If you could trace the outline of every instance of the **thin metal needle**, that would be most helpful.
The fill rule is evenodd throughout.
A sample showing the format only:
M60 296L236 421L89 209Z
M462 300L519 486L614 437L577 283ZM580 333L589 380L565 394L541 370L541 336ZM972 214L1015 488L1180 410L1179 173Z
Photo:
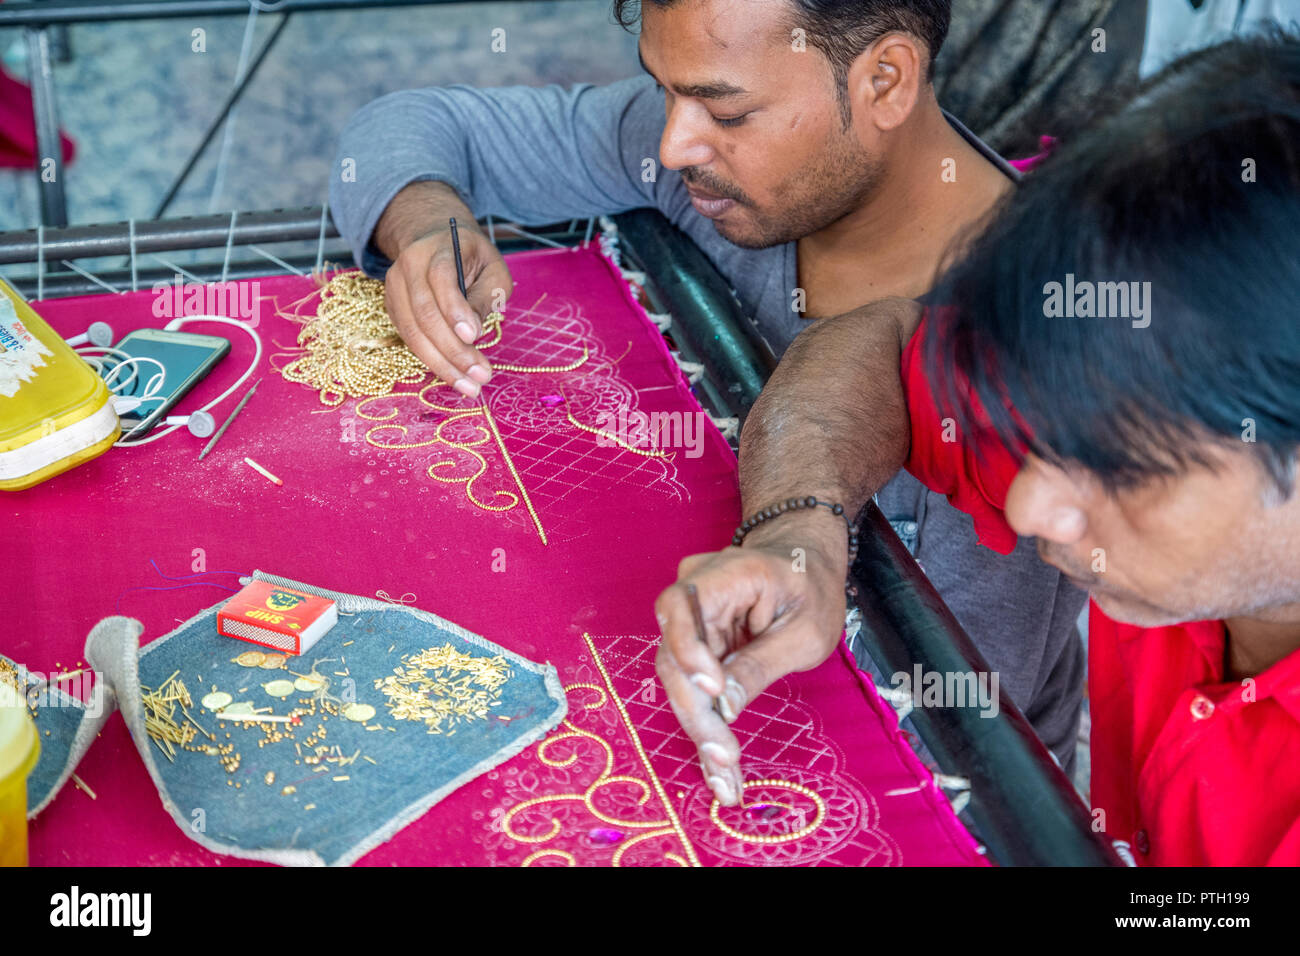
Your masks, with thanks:
M220 428L201 452L198 459L201 461L212 449L254 393L262 380L260 378L248 391L236 406Z
M694 619L698 640L707 647L706 628L696 586L692 583L688 583L685 588ZM729 723L736 717L729 704L722 696L713 697L713 709L723 720Z
M452 241L459 290L463 298L467 298L467 292L464 279L463 265L456 221L453 217L449 219L450 233Z

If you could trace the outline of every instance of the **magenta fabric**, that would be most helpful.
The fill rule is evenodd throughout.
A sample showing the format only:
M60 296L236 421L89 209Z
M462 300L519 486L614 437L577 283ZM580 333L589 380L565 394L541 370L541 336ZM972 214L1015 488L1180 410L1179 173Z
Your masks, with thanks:
M364 439L376 424L403 425L370 434L388 444L425 442L450 415L412 397L368 405L370 415L397 413L388 423L358 417L355 400L326 411L313 391L261 368L265 381L211 455L197 462L203 442L182 431L143 448L119 450L7 499L3 571L14 593L0 650L40 671L76 664L92 624L113 612L137 617L149 642L238 587L235 574L259 569L332 589L411 602L536 661L553 662L569 692L570 718L547 740L464 787L361 861L365 864L984 864L983 858L899 733L893 715L843 649L818 669L780 681L739 718L747 781L781 781L747 789L748 810L722 809L715 823L693 749L678 727L655 677L653 598L674 579L680 557L725 546L740 514L734 455L710 423L699 454L677 447L667 460L638 455L572 426L567 415L592 428L620 405L648 413L701 412L664 342L612 265L593 248L511 255L515 287L493 363L567 365L587 350L588 361L570 373L499 373L484 392L501 439L478 446L487 468L474 485L477 499L499 507L521 498L510 511L486 511L468 501L464 485L433 480L430 465L444 478L473 474L478 461L448 446L380 450ZM99 799L68 786L31 826L31 859L36 864L246 864L208 852L186 838L165 812L116 715L77 770ZM165 324L159 295L145 291L36 303L37 311L66 336L104 319L121 335L132 328ZM260 332L271 354L294 342L298 326L273 314L313 290L306 277L260 279ZM251 341L235 328L194 323L185 329L230 337L233 352L178 408L182 413L216 396L242 373L252 355ZM445 425L444 436L464 442L483 436L481 414ZM433 404L472 411L475 405L442 388ZM284 480L276 487L242 462L248 455ZM538 523L526 513L520 483L537 511ZM220 423L237 398L214 410Z

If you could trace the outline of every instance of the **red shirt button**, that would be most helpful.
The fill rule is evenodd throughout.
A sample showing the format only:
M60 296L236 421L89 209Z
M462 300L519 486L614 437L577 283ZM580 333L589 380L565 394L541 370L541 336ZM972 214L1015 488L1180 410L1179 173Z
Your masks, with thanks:
M1145 856L1149 855L1150 851L1149 837L1145 829L1137 831L1134 835L1133 845L1137 852Z
M1197 720L1203 720L1209 718L1213 713L1215 708L1213 703L1207 698L1201 695L1197 695L1191 700L1190 710L1192 717Z

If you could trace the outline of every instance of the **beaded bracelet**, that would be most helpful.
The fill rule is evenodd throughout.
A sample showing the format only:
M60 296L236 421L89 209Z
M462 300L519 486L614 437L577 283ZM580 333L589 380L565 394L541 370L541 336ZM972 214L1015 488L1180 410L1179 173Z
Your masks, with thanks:
M848 556L850 565L855 560L859 546L857 532L841 504L822 501L814 496L790 497L774 505L760 510L748 518L736 529L732 539L732 546L740 546L748 533L760 524L787 512L813 508L819 506L828 508L832 513L844 519L848 535Z

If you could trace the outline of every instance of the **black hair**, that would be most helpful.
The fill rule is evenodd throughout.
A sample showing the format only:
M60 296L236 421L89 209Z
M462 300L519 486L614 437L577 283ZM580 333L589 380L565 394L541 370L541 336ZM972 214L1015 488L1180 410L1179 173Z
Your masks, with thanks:
M1295 456L1300 444L1300 38L1275 31L1196 52L1167 68L1049 157L1000 208L992 225L940 284L938 299L952 307L932 312L926 355L937 400L967 435L990 423L1007 448L1025 446L1050 462L1083 466L1112 491L1209 463L1199 450L1206 441L1250 444L1284 496L1293 490ZM1051 283L1065 284L1070 274L1079 282L1149 282L1149 326L1119 317L1064 317L1046 304ZM976 414L974 396L989 418Z
M787 0L790 9L790 22L805 31L807 42L825 54L835 76L842 118L847 127L851 110L847 94L847 76L852 63L873 43L889 32L903 32L920 39L928 50L929 60L925 81L932 82L935 60L947 35L951 14L951 0ZM618 23L629 29L638 21L643 0L613 0L613 13ZM647 0L658 7L671 7L679 0Z

